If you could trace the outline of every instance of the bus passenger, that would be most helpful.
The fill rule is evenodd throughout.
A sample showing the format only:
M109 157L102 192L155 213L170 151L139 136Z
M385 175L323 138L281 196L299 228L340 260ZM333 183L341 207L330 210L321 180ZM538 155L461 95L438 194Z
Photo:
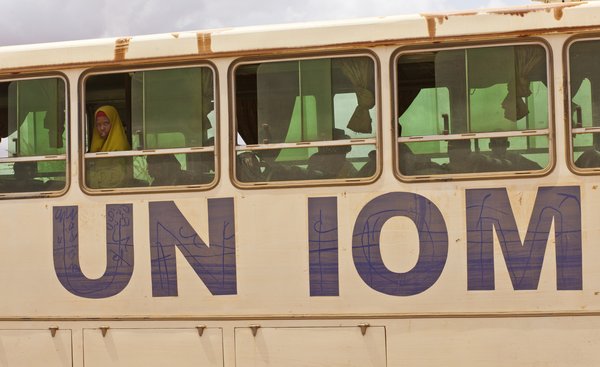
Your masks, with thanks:
M318 148L318 152L314 154L309 158L307 167L308 177L316 179L347 178L357 176L358 172L351 162L347 160L346 155L351 150L351 146L326 146ZM349 139L349 136L345 134L343 130L335 128L333 132L333 140L340 140Z
M589 168L600 167L600 152L593 147L583 152L575 162L575 165L580 168Z
M150 155L146 157L148 175L152 178L151 186L169 186L191 184L193 183L193 179L187 171L182 170L180 162L177 159L174 154L164 154L162 155Z
M448 143L448 154L449 162L443 167L451 173L466 173L487 172L508 171L513 170L511 162L506 159L492 158L480 153L471 152L471 144L470 140L450 140Z
M94 115L94 127L92 130L92 138L90 146L90 152L107 152L129 150L131 149L124 130L123 124L116 109L112 106L105 105L97 109ZM93 188L106 188L121 187L131 185L132 179L132 161L127 157L106 157L86 160L87 180L87 184Z
M92 139L90 148L90 152L104 152L129 150L131 149L125 133L124 127L117 110L112 106L106 105L97 109L94 115L95 123L92 135Z
M443 167L436 163L432 162L430 158L423 155L415 154L406 143L398 143L398 155L399 169L402 175L431 174L439 174L444 173ZM398 128L399 136L402 136L402 125L398 124Z
M260 160L254 152L243 152L236 156L237 173L237 177L239 181L246 182L259 182L265 180Z
M44 182L36 179L37 175L37 162L31 161L24 162L15 162L13 166L14 175L14 179L15 179L10 188L10 191L20 192L43 191L46 189Z
M376 163L377 163L376 159L377 155L375 150L373 150L368 153L368 159L366 163L361 167L356 176L357 177L369 177L374 175L376 171Z
M491 151L490 156L497 159L504 159L510 161L512 165L512 170L540 170L542 167L537 163L520 155L520 154L508 151L510 144L508 137L496 137L490 139L489 146Z

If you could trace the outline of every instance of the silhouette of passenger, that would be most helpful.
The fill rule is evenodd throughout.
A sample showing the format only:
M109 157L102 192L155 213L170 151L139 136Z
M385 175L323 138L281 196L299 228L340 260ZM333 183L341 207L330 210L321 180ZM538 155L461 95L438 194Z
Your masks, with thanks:
M449 173L470 173L485 172L506 171L511 170L512 163L506 159L489 157L483 154L472 152L470 140L450 140L448 143L448 154L449 162L444 166Z
M589 168L600 167L600 152L594 148L590 148L583 152L575 162L575 165L580 168Z
M344 178L355 177L358 172L354 166L346 159L346 154L351 151L351 146L327 146L318 148L318 152L309 157L307 169L309 177L314 178L322 178L326 179L337 178ZM333 131L333 140L340 140L349 139L349 136L345 134L343 130L335 128Z
M14 180L9 188L10 191L17 192L44 191L46 188L44 182L36 179L37 175L37 162L30 161L28 162L16 162L13 164Z
M181 169L181 165L180 163L173 154L166 154L162 155L150 155L146 157L148 175L153 178L151 185L154 186L170 186L191 184L193 183L193 179L189 173Z
M524 157L520 154L508 151L510 144L508 137L496 137L490 139L489 146L491 153L490 155L492 158L508 160L512 165L512 170L540 170L542 167L537 163Z

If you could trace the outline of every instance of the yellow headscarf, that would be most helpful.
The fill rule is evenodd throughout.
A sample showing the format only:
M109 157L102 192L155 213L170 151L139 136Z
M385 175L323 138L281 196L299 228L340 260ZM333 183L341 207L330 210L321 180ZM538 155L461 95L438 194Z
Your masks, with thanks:
M103 152L116 151L129 150L131 149L124 130L123 124L116 109L112 106L106 105L97 109L94 114L94 124L96 117L99 112L102 112L106 114L111 124L111 128L108 135L105 139L101 137L94 125L92 138L90 152Z

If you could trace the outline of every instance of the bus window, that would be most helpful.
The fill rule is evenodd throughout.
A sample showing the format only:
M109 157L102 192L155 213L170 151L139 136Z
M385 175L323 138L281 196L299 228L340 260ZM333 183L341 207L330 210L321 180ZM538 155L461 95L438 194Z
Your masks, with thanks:
M85 80L85 115L86 121L85 186L90 189L138 188L208 186L215 181L214 132L215 128L213 70L207 67L185 67L171 69L127 71L115 73L90 75ZM111 122L105 138L99 129L98 119L103 120L105 114Z
M597 56L600 52L600 40L586 40L573 43L569 48L570 118L570 125L572 141L572 150L571 159L577 169L592 169L600 167L600 137L598 133L600 129L600 121L598 113L600 112L600 72L597 66Z
M397 91L396 112L398 149L397 166L401 177L409 179L427 178L433 175L474 175L519 172L541 172L550 165L549 138L549 100L545 49L539 45L519 45L456 49L437 50L401 53L396 60Z
M235 70L236 153L235 178L240 184L258 182L280 182L316 180L341 180L373 177L376 172L376 97L373 59L364 56L284 61L273 61L240 65Z
M0 82L0 194L19 193L34 193L60 191L66 187L66 113L65 81L59 78L43 78Z

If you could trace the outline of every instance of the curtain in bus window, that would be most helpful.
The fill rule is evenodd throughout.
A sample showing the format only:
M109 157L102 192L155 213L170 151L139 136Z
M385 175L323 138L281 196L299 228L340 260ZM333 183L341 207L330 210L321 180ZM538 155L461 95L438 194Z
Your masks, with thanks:
M450 124L449 126L438 125L438 133L452 133L450 134L464 133L468 131L468 112L467 108L468 100L468 93L466 85L467 80L465 62L466 56L464 50L439 51L435 54L434 61L435 85L437 90L443 89L447 89L452 100L448 111L441 107L441 113L448 113ZM435 121L442 121L442 115L437 115ZM444 101L438 99L439 102L444 103Z
M509 120L516 121L526 116L529 112L528 108L523 99L531 95L530 82L530 75L540 64L544 59L544 55L543 50L539 47L515 47L516 60L515 64L516 68L515 77L513 80L514 85L509 84L509 92L506 98L506 104L502 104L505 110L505 115Z
M9 152L14 156L27 156L63 154L64 150L63 136L65 127L64 112L64 85L59 79L43 79L41 80L30 80L11 82L8 87L8 118Z
M467 72L468 110L468 126L466 131L473 132L487 132L515 130L517 126L514 116L517 106L521 106L518 102L524 103L519 95L524 93L524 89L529 90L529 83L516 83L516 72L517 66L516 53L513 47L492 47L466 50L465 60ZM522 90L518 93L514 92L516 85L520 85ZM521 114L523 107L518 107ZM527 105L523 109L527 111Z
M333 129L333 115L331 73L331 60L327 59L260 64L257 71L257 89L258 137L260 143L292 143L297 142L331 140ZM261 153L265 158L279 161L306 160L310 154L309 150L301 149L288 149L283 151L276 150Z
M258 126L257 109L256 82L256 69L259 65L246 65L237 69L235 73L235 107L237 126L237 131L239 136L238 140L242 140L246 144L258 144L258 132L256 127Z
M370 116L369 110L375 106L375 97L373 92L369 87L371 84L369 79L373 76L372 71L372 60L365 58L349 58L340 60L342 72L351 82L355 90L358 104L353 114L348 123L347 127L355 132L362 133L372 133L372 120Z
M433 56L433 52L428 54L412 56L408 55L401 58L398 68L397 84L398 84L397 98L398 108L398 116L402 117L418 96L422 89L435 87L435 78Z
M325 140L331 139L332 129L331 76L331 59L323 59L261 64L257 69L257 89L258 137L259 143L277 143Z
M480 48L466 50L467 81L468 99L467 132L494 132L518 130L548 129L548 93L546 77L545 51L540 45L524 45L522 46L511 46ZM528 142L528 148L536 148L545 147L548 139L541 137L531 137Z
M214 110L213 85L213 76L211 70L206 69L201 72L202 90L202 103L203 119L202 123L203 135L204 143L208 137L207 134L207 130L211 128L212 125L208 117L209 113Z
M211 127L207 116L213 109L212 71L204 67L166 70L137 72L132 76L132 123L134 147L147 149L192 147L205 145L207 140L207 130Z

